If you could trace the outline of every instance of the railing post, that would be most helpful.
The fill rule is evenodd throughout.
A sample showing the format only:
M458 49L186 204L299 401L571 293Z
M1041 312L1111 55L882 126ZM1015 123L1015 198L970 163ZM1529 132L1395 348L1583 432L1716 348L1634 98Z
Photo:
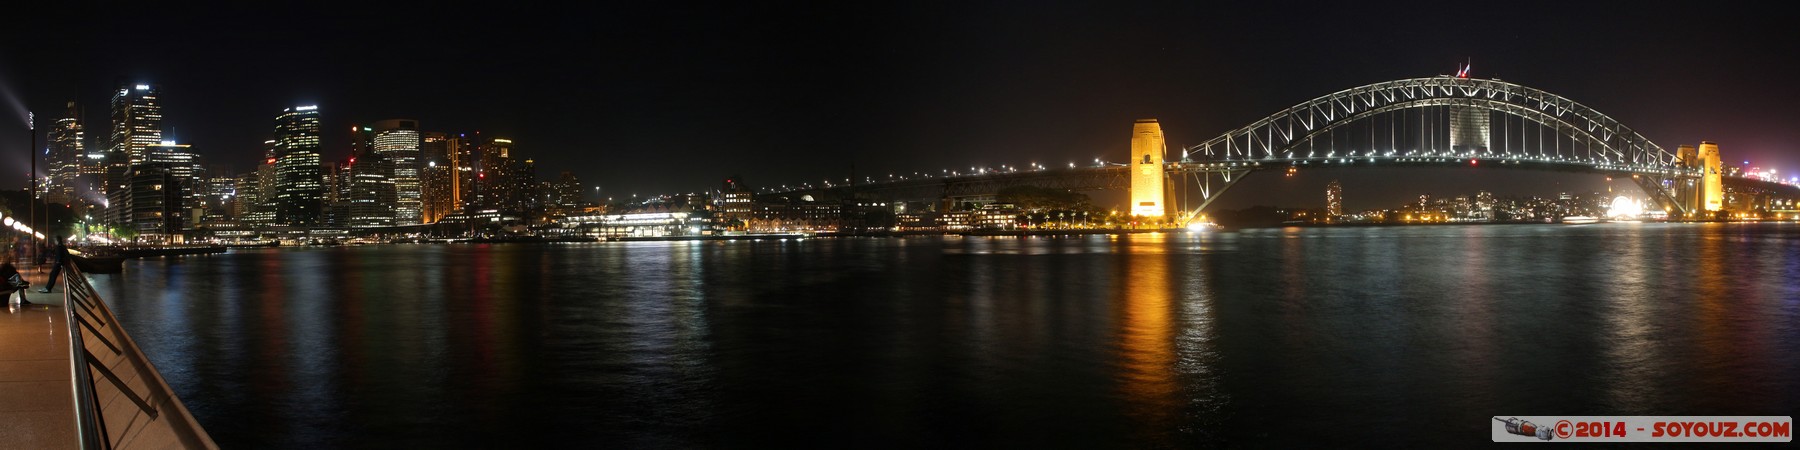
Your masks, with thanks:
M65 265L62 270L69 271L63 279L65 287L64 319L69 331L70 368L72 377L72 399L75 411L77 447L86 450L111 449L110 445L100 424L96 398L93 391L93 384L81 329L74 324L82 323L70 306L75 300L72 287L72 280L85 276L77 271L72 261L65 259L60 263Z

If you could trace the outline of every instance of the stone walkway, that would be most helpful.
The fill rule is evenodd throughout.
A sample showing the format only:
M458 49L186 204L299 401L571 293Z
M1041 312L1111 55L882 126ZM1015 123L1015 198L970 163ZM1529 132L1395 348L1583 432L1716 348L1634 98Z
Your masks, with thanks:
M32 305L18 305L16 292L9 296L0 319L0 422L0 448L69 448L77 445L67 325L63 308L63 290L59 285L50 293L35 292L47 281L48 273L38 271L33 265L22 265L18 268L33 285L26 296Z

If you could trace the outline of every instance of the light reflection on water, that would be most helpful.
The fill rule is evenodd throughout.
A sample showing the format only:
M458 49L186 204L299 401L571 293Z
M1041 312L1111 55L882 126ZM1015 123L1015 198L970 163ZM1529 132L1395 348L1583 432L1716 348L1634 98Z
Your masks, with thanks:
M1800 230L1792 225L1477 226L1250 230L1238 233L1016 238L967 237L739 242L652 242L569 245L423 245L234 251L227 255L132 262L124 275L95 275L95 283L199 420L226 447L563 446L933 445L1134 446L1456 445L1484 441L1492 415L1788 415L1800 396L1800 352Z

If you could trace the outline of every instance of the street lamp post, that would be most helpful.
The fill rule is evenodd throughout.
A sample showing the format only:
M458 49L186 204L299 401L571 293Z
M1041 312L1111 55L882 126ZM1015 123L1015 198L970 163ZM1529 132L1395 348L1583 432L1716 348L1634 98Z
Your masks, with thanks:
M36 152L35 117L34 113L28 111L27 127L30 138L30 145L28 149L31 171L29 177L28 188L30 192L28 203L28 223L33 231L27 234L30 241L30 253L31 261L36 262L39 254L39 245L36 234L41 232L36 221L37 186L36 169L37 150Z

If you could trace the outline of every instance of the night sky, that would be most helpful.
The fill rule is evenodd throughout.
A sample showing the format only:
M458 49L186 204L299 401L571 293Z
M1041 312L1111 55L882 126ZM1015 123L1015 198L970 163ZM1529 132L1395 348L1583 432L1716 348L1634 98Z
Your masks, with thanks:
M153 2L123 9L10 10L0 53L0 122L0 155L7 174L25 173L24 109L37 110L40 131L61 114L66 100L82 103L91 143L107 128L106 98L120 82L160 84L167 134L214 162L250 170L282 107L318 104L326 125L325 158L335 161L348 153L344 131L351 124L391 118L417 118L425 130L510 136L546 179L565 169L614 196L707 190L734 173L757 185L792 183L866 175L1014 164L1125 159L1133 119L1159 118L1172 148L1205 140L1307 99L1372 82L1451 73L1456 65L1472 59L1476 78L1498 78L1563 95L1618 119L1666 148L1708 140L1720 143L1727 160L1800 171L1800 83L1794 83L1796 38L1782 6L1691 1L1681 8L1628 2L1439 2L1396 5L1261 2L1257 5L1003 3L927 5L850 2L801 6L627 2L478 9L432 5L329 7L320 3L240 2L227 6L166 7ZM1319 206L1325 181L1343 179L1350 209L1386 206L1425 191L1453 194L1487 188L1501 194L1605 186L1592 176L1444 169L1267 176L1236 188L1223 206L1257 203ZM1 188L23 188L25 177L8 175Z

